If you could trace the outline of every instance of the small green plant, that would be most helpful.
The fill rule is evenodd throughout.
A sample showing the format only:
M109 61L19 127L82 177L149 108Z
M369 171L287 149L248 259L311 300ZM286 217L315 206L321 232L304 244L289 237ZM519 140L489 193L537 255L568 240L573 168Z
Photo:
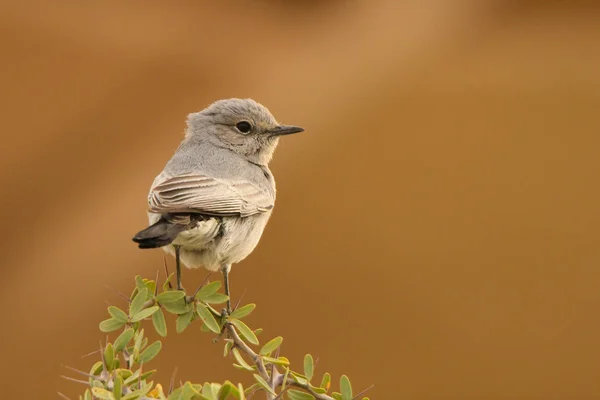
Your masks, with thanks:
M141 279L138 275L135 279L136 286L128 300L129 304L127 312L115 306L107 307L110 317L99 324L100 331L107 333L120 331L113 341L100 346L97 352L99 359L88 372L71 370L88 378L87 381L64 377L89 386L79 398L83 400L101 399L106 400L222 400L231 399L244 400L260 393L268 400L340 400L369 399L362 396L366 390L354 395L349 379L344 375L340 377L339 392L330 392L331 376L328 372L319 378L315 377L315 363L311 354L306 354L302 371L292 370L288 359L279 354L283 338L278 335L261 346L258 339L261 329L252 329L242 320L255 309L255 304L236 305L229 315L224 308L220 313L212 306L225 303L228 299L226 295L218 292L222 283L218 281L210 282L206 280L192 295L171 288L169 275L160 291L158 280ZM224 340L224 356L232 357L234 368L249 372L251 384L233 383L227 380L223 383L205 382L201 384L188 382L176 388L173 382L166 388L150 379L156 370L149 369L150 363L163 348L160 340L150 343L144 332L143 326L151 323L159 336L166 337L168 331L164 312L177 315L175 329L178 334L197 321L202 324L201 330L218 335L213 341Z

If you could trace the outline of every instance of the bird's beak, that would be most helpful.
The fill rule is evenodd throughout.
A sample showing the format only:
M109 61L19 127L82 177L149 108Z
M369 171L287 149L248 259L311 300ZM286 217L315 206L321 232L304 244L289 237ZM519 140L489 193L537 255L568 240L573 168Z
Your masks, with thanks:
M305 131L303 130L305 129L297 126L285 125L280 125L270 130L269 131L270 135L273 136L280 136L292 134L301 132Z

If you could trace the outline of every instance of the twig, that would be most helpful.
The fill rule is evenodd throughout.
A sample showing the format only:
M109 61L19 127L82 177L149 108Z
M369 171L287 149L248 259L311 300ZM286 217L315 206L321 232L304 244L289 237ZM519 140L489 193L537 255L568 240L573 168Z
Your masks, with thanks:
M269 376L264 364L262 358L255 353L244 341L242 341L235 328L230 322L225 325L230 337L234 341L234 346L238 348L243 352L250 358L251 358L256 366L260 376L266 381L269 382ZM267 400L273 400L275 396L267 392Z

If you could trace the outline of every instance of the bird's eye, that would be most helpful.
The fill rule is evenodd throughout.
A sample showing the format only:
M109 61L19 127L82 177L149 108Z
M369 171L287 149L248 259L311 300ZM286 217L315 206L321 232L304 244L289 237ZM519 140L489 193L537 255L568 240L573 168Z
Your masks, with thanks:
M248 133L252 129L252 125L248 122L246 121L241 121L236 124L236 128L242 133Z

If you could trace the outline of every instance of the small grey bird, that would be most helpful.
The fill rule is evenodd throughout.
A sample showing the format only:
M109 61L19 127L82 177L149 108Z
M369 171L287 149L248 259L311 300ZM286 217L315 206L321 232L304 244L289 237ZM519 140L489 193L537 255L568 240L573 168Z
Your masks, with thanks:
M136 234L133 239L142 249L160 247L176 257L177 279L178 289L182 289L180 262L189 268L203 267L210 271L222 270L224 277L225 291L229 297L229 284L228 275L232 264L239 262L248 256L257 245L274 207L276 191L274 178L268 166L280 137L286 135L304 131L301 127L279 124L267 108L251 99L234 99L216 101L205 109L189 115L184 139L175 153L162 172L155 178L148 196L148 213L150 226ZM231 309L229 300L227 306Z

